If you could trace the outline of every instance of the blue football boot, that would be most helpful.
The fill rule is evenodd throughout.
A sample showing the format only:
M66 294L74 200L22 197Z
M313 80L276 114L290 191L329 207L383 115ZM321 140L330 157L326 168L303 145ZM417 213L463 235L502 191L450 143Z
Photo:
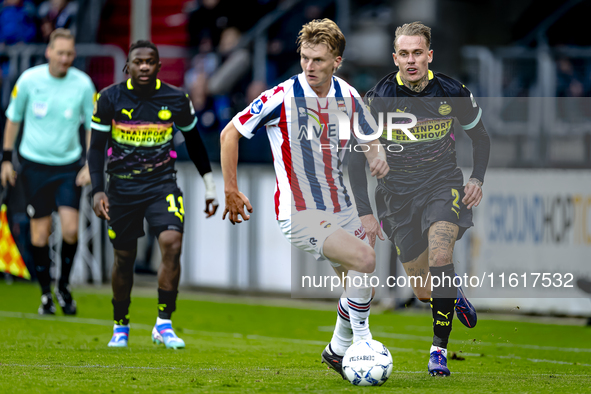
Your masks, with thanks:
M113 332L113 336L108 344L108 347L128 347L129 326L121 326L115 325Z
M154 344L159 344L163 343L167 348L178 349L182 349L186 346L183 340L177 336L172 327L171 323L163 323L165 324L155 325L152 332L152 340Z
M447 366L447 359L444 355L442 349L438 349L440 350L433 351L430 355L428 366L428 370L430 375L435 376L441 376L445 377L450 375L450 372Z
M462 288L458 286L457 291L457 298L455 302L455 310L458 320L464 325L469 328L474 328L477 323L477 314L475 309L469 301L465 295Z

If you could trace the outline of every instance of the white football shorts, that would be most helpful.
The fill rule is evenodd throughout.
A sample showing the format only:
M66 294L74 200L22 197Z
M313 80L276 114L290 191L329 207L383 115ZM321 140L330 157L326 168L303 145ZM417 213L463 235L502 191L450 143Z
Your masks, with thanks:
M291 219L279 220L278 223L282 232L290 243L301 250L311 254L319 261L328 260L323 253L323 245L326 239L336 231L341 228L360 239L369 244L368 238L357 214L356 209L352 207L337 213L332 213L320 210L309 209L292 214ZM340 264L329 261L333 267L338 267Z

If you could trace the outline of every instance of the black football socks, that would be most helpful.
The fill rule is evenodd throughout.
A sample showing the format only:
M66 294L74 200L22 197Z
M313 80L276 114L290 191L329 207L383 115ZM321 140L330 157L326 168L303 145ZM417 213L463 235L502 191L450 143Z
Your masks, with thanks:
M455 271L453 263L444 266L436 267L429 267L432 278L438 277L440 280L439 286L433 287L431 298L431 302L433 321L433 329L434 333L433 340L433 345L438 347L447 348L449 338L452 328L452 324L454 313L454 309L457 292L456 288L453 284L453 280L455 276Z

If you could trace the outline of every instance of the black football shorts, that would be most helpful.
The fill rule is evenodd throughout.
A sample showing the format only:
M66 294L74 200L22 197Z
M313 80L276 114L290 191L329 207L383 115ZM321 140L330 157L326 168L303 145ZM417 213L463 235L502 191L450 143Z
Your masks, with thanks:
M115 249L120 250L127 250L136 248L136 240L144 235L144 217L157 237L162 232L168 230L183 232L185 214L183 196L175 181L169 181L153 187L150 193L142 195L124 195L118 194L113 190L118 182L125 182L125 180L117 180L108 184L107 195L109 199L109 215L111 219L108 222L108 235Z
M464 186L450 183L436 187L432 190L416 194L410 198L406 196L402 198L380 186L376 191L376 200L378 216L385 233L392 243L396 246L401 263L408 262L416 258L428 248L428 231L433 222L444 221L458 225L459 229L457 240L461 239L466 230L473 226L472 213L462 202L464 195Z
M72 164L61 166L53 166L41 164L20 158L21 169L20 174L22 178L23 187L27 206L27 212L30 217L35 219L50 216L58 207L65 206L78 210L80 205L81 188L76 185L76 178L81 167L78 161Z

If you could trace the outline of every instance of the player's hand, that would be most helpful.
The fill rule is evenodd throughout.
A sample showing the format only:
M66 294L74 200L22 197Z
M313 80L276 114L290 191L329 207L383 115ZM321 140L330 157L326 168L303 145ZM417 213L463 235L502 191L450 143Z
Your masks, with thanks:
M11 186L15 186L15 183L17 175L11 162L9 161L3 161L1 167L1 171L0 175L1 179L1 183L3 187L6 187L7 183L10 183Z
M386 160L383 159L379 157L375 157L372 161L369 166L371 172L371 176L375 176L378 180L386 176L390 170Z
M93 197L93 209L96 216L102 219L111 220L108 214L110 205L107 195L103 192L97 192Z
M369 240L370 246L374 248L376 241L376 234L379 239L383 241L385 240L381 227L378 222L372 214L360 217L361 222L364 228Z
M481 200L483 195L481 187L482 187L482 182L475 178L470 178L464 189L465 195L461 202L468 206L466 207L470 210L473 207L477 207Z
M206 199L206 207L204 211L206 214L206 218L209 218L215 215L219 206L217 199L213 198L215 199Z
M237 223L241 223L243 218L245 221L250 219L250 215L247 215L244 210L245 204L249 213L253 213L253 209L248 198L242 193L237 191L235 192L226 192L225 208L222 219L224 220L227 214L229 215L228 218L233 225ZM239 214L242 218L242 219L239 218Z
M81 168L77 175L76 180L76 185L82 187L87 185L91 183L91 179L90 177L88 165L87 164Z

